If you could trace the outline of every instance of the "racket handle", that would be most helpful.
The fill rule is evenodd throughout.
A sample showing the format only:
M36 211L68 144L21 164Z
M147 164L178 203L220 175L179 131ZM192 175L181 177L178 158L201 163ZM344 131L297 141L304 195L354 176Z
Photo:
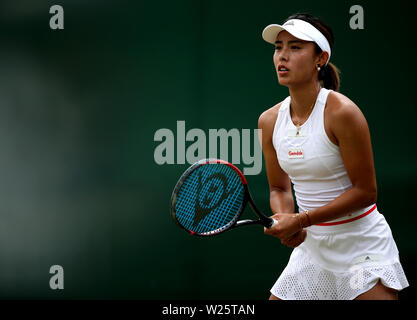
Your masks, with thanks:
M273 227L278 224L278 220L271 218L272 222L270 226L269 225L268 229Z

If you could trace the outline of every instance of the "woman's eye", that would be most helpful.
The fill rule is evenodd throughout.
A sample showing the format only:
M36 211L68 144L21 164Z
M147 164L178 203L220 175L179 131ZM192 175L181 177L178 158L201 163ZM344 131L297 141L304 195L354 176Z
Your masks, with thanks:
M276 50L281 50L281 47L280 46L276 46L275 49Z
M301 48L297 46L292 46L291 49L296 49L296 50Z

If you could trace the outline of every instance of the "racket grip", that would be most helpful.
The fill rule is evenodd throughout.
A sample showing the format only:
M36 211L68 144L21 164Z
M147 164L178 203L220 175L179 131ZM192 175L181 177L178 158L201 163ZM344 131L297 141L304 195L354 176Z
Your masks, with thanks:
M268 227L271 228L278 224L278 220L271 218L272 220L272 224Z

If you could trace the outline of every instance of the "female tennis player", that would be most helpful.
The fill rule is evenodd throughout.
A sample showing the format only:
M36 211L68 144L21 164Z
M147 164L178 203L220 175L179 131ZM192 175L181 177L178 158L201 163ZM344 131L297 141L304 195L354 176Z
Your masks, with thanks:
M262 113L259 119L259 127L262 131L262 145L270 191L270 205L278 224L270 229L264 229L265 233L279 238L283 244L294 248L287 265L272 288L270 299L310 300L315 299L398 299L398 292L409 285L399 259L399 253L388 223L376 207L377 189L370 135L366 119L359 108L350 99L338 92L339 82L338 70L330 61L334 40L332 30L319 19L308 14L296 14L289 17L283 25L268 25L263 32L263 39L276 46L273 58L279 84L289 88L289 97ZM291 182L293 186L299 213L295 213Z

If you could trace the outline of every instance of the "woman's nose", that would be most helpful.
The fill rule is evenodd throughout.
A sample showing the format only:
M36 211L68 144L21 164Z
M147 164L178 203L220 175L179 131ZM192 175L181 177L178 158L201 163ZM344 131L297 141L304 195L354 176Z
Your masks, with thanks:
M288 53L286 49L282 49L279 54L279 61L288 60Z

